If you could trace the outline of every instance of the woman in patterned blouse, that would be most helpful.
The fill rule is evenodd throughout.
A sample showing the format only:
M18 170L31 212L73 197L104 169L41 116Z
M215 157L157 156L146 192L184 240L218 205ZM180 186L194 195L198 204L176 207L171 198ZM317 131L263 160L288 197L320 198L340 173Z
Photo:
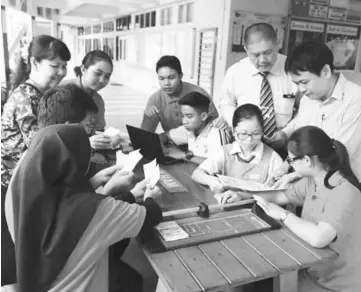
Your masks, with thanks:
M39 101L45 90L58 84L66 74L67 70L66 66L71 56L70 52L67 47L62 41L47 35L41 35L34 38L29 47L28 66L28 76L27 80L16 88L9 97L4 106L3 110L1 123L2 128L1 135L1 188L2 200L4 200L7 188L14 169L22 154L29 144L34 134L37 130L37 110ZM1 285L11 284L16 281L15 267L12 263L11 257L14 257L13 246L6 243L9 238L8 230L4 219L2 221L2 254L7 255L8 259L2 258L2 281ZM2 205L2 217L4 213L3 204Z

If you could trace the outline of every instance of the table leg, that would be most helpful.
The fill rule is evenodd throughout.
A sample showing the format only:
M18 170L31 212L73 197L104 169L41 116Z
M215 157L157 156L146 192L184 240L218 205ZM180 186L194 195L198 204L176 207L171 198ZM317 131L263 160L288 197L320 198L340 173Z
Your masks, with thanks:
M298 271L294 271L290 272L282 273L279 276L274 278L273 285L273 291L276 292L297 292L298 290Z

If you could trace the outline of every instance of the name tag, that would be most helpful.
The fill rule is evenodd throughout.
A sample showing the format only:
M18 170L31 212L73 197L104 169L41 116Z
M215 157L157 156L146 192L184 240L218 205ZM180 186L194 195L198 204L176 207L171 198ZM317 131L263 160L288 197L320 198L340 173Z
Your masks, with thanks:
M296 95L294 94L283 94L283 98L292 99L296 98Z

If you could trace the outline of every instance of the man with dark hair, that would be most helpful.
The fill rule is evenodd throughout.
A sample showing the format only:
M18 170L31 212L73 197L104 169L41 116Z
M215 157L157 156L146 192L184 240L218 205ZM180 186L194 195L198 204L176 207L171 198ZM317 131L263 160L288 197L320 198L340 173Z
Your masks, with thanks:
M81 123L84 127L89 135L94 134L95 120L95 116L98 110L96 105L90 95L75 84L69 84L60 86L47 90L44 94L39 103L38 120L38 126L41 128L51 125L69 123Z
M351 167L360 181L361 178L361 87L358 85L346 79L342 73L337 73L333 71L333 55L331 50L323 43L311 42L306 42L297 46L289 53L285 66L286 72L290 74L293 82L297 85L298 89L303 95L297 116L284 128L273 136L273 140L277 140L286 141L295 130L303 126L316 126L322 129L331 137L343 143L346 147L350 157ZM278 183L291 181L292 175L289 175ZM286 166L284 173L288 168Z
M160 123L166 134L162 136L162 140L169 139L178 144L187 144L187 132L182 125L182 120L180 108L178 101L184 96L190 92L198 92L206 96L211 100L211 98L204 89L198 86L187 82L182 81L183 75L180 60L175 56L170 56L166 55L161 57L156 64L156 71L158 75L159 84L161 88L156 92L152 94L148 101L143 117L141 128L148 131L153 132L155 131L159 123ZM210 101L209 115L214 118L218 117L218 113L212 101ZM226 123L222 120L216 119L215 121L219 126L227 127Z
M281 129L291 120L292 116L294 99L292 93L295 93L295 88L292 88L292 82L285 72L284 67L286 56L277 53L278 49L277 37L275 31L271 25L267 23L255 23L247 28L245 32L245 50L248 56L230 67L227 71L222 85L221 96L219 102L220 113L227 122L231 126L233 114L236 108L243 104L249 103L254 104L260 107L264 116L265 126L265 136L270 138L277 129Z
M179 103L182 115L182 119L183 125L187 132L188 151L172 151L169 155L176 158L185 159L197 164L201 163L208 157L224 145L230 142L226 134L224 129L218 127L213 123L214 117L209 116L209 111L210 101L208 97L198 92L190 92L180 99Z

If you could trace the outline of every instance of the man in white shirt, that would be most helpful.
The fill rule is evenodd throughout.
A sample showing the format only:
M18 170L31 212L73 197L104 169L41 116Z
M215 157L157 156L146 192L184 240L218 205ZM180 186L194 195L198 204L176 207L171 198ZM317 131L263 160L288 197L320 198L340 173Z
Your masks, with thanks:
M285 65L285 69L290 75L293 81L298 87L299 91L303 94L298 113L294 119L283 129L275 133L272 138L273 141L279 140L284 141L298 128L309 125L318 127L322 129L332 138L340 141L346 146L350 159L351 166L356 176L361 180L361 87L358 85L346 79L342 73L335 73L333 70L333 55L331 50L325 44L310 42L306 42L299 45L292 50L288 57ZM290 181L291 175L283 179L283 183Z
M295 89L292 85L291 79L285 74L284 67L286 56L277 53L277 36L272 26L266 23L256 23L247 28L245 32L245 49L248 56L232 66L228 69L223 82L221 95L218 107L223 118L231 125L234 112L237 107L243 104L250 103L257 105L261 108L265 121L265 136L271 136L276 129L281 129L291 120L293 112L294 97ZM272 126L272 118L276 121ZM267 130L267 123L271 125Z

